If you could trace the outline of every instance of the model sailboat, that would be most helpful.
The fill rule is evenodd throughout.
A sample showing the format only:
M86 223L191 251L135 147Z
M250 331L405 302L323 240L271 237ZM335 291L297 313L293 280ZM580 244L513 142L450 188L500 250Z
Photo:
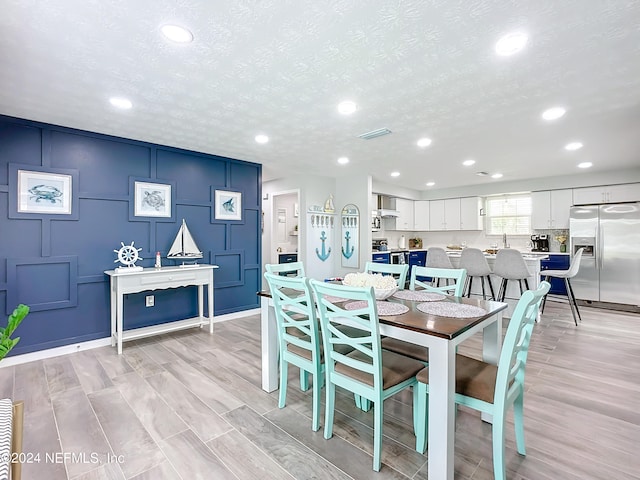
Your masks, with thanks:
M167 255L167 259L188 260L196 260L203 257L203 253L200 251L191 235L184 219L183 219L182 224L174 241ZM187 264L183 263L182 266L192 266L197 265L197 261L193 264Z

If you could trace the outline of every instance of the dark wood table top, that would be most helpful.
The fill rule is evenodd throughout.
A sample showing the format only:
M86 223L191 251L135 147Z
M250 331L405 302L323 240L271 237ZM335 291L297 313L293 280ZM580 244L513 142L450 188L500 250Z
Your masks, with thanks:
M443 301L476 306L485 310L486 314L477 317L455 318L436 315L425 313L417 309L417 305L424 302L399 299L392 296L385 301L403 304L409 308L408 312L398 315L379 316L380 323L402 328L443 338L452 339L462 334L479 323L505 309L509 306L505 303L473 298L447 296ZM258 295L264 297L271 298L271 293L267 291L259 291Z

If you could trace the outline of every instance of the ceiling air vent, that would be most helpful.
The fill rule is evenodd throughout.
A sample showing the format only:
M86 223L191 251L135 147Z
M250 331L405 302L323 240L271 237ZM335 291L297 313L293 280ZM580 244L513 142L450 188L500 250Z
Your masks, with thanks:
M358 135L358 137L367 140L371 139L392 133L390 129L384 128L380 128L382 129L379 129L368 132Z
M488 172L480 171L475 173L477 174L475 175L480 176L487 176L489 175Z

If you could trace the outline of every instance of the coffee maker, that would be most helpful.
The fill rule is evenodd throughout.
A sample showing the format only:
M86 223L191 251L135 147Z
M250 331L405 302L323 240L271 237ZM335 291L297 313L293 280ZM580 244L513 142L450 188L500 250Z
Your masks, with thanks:
M544 234L538 235L532 235L531 237L532 247L531 251L538 252L549 252L549 242L548 235Z

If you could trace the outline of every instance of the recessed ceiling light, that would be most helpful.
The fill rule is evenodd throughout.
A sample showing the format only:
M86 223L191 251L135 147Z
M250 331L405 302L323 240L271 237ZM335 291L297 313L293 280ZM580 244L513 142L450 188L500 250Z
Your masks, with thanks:
M268 142L269 141L269 137L267 135L261 134L259 134L255 136L255 140L257 143L264 144Z
M495 47L495 51L498 55L503 56L509 56L514 54L518 52L524 48L528 40L528 36L522 32L514 32L504 36L496 43Z
M429 182L428 183L427 181L426 186L430 187L435 185L435 182L431 181Z
M349 158L347 157L339 157L337 161L338 161L338 163L343 165L349 163Z
M353 113L357 110L357 106L355 102L351 101L342 101L338 106L338 112L344 115L348 115Z
M422 148L424 148L430 145L431 145L432 141L430 138L425 137L423 138L422 138L417 141L417 145Z
M573 151L578 150L583 147L583 144L580 142L570 142L572 143L568 143L564 148L569 151Z
M164 25L161 27L161 31L165 37L174 42L179 43L188 43L192 42L194 38L192 33L186 28L175 25Z
M578 163L578 168L580 168L584 169L592 167L592 162L583 162L579 164Z
M546 110L542 113L542 117L544 120L551 121L555 120L562 117L566 113L566 109L563 107L553 107Z
M132 108L132 102L129 100L125 98L121 97L113 97L109 99L110 103L115 107L122 109L128 109Z
M400 176L400 172L395 171L390 174L392 177L396 177Z
M493 177L491 178L498 179L503 177L503 173L496 173L490 176Z
M476 162L476 161L472 159L469 159L464 161L461 163L465 166L471 166L475 164Z

